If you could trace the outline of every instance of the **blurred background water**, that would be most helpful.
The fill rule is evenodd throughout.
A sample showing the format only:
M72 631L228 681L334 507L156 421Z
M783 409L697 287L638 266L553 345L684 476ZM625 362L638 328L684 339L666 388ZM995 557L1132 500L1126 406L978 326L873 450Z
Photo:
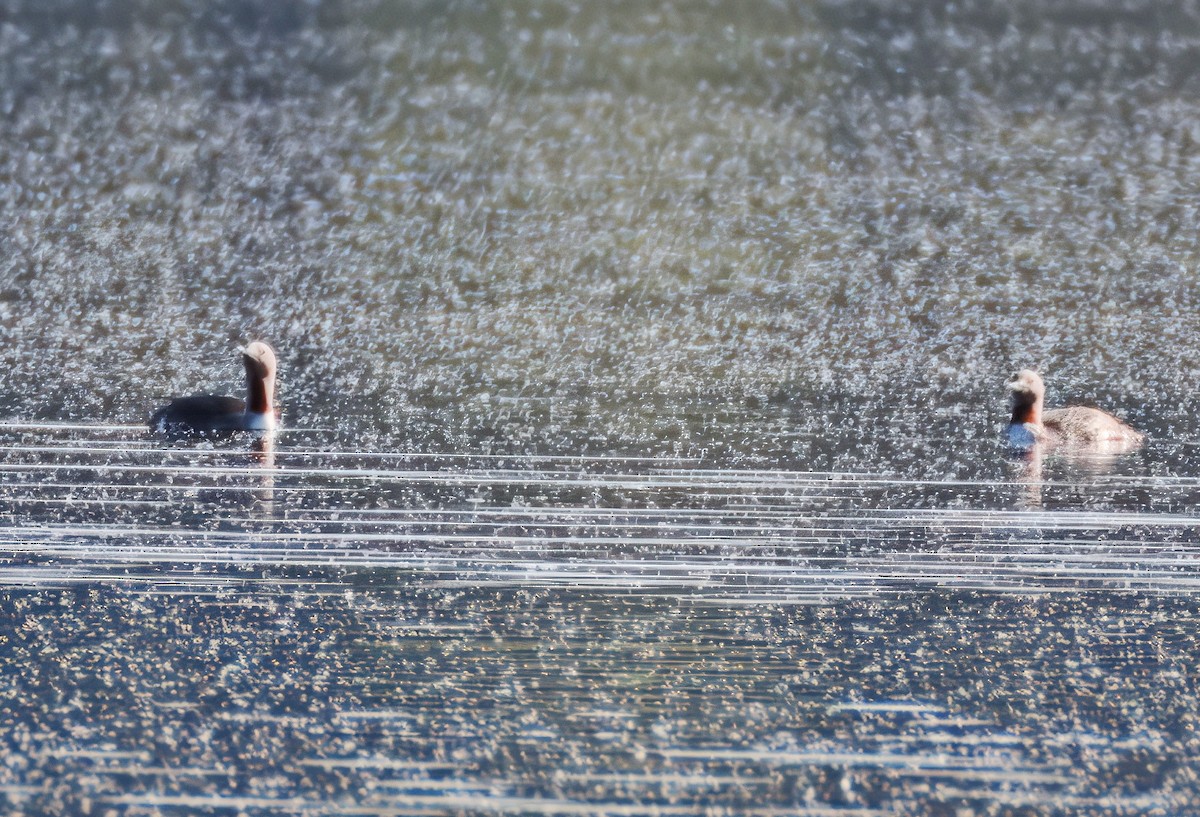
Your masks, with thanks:
M1200 121L1200 6L1141 2L416 2L13 2L0 7L0 624L0 800L11 814L207 813L886 814L1197 813L1197 499L1200 495L1197 408ZM1101 404L1151 435L1144 450L1118 459L1015 461L1002 445L1008 375L1030 365L1044 372L1051 402ZM152 409L175 394L240 390L237 344L264 338L278 349L284 430L264 448L244 439L164 443L141 428Z

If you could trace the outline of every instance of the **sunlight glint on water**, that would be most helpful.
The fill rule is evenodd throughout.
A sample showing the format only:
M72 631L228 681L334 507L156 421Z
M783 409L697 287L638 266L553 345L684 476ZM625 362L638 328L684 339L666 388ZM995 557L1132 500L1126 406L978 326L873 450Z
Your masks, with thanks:
M1191 5L1131 2L691 2L151 2L9 4L0 14L0 640L0 812L27 815L334 814L1193 815L1197 798L1197 510L1200 503L1200 237L1199 18ZM261 337L278 350L283 429L270 450L245 440L162 442L143 430L151 410L178 395L239 389L238 347ZM1149 433L1150 444L1128 457L1013 459L1001 443L1010 373L1032 365L1044 374L1051 404L1099 404Z

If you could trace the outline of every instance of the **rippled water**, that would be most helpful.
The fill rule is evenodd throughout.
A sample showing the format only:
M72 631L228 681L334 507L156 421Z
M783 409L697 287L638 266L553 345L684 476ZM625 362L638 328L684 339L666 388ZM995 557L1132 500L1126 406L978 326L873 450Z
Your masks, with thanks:
M337 450L315 432L285 431L269 441L164 446L137 427L27 424L3 426L0 490L7 769L0 790L19 813L269 812L314 814L511 813L659 814L663 813L876 814L964 810L1184 813L1194 793L1191 776L1200 557L1189 501L1197 481L1112 472L1044 480L905 480L876 474L720 468L698 460L609 456L502 456ZM1148 495L1178 511L1127 508Z
M1125 3L472 3L13 3L0 11L0 785L0 811L16 814L1197 814L1200 436L1196 396L1200 18L1192 9ZM1145 449L1123 457L1014 458L1002 445L1008 374L1029 365L1044 372L1051 401L1102 404L1150 434ZM145 431L145 418L171 395L238 389L236 345L254 336L278 348L284 429L269 439L160 440Z

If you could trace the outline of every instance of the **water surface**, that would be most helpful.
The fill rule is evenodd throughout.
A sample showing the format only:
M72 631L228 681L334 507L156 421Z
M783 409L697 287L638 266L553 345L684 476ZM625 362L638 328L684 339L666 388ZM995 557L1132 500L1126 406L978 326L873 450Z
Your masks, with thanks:
M57 3L0 10L0 795L11 814L1190 814L1196 801L1199 431L1196 407L1200 19L1190 10L1121 3L584 4L526 3ZM1014 458L1001 444L1008 375L1030 365L1043 371L1052 401L1102 404L1150 434L1144 450L1119 458ZM143 430L150 411L175 394L238 389L237 345L254 336L278 348L284 429L271 440L160 440Z

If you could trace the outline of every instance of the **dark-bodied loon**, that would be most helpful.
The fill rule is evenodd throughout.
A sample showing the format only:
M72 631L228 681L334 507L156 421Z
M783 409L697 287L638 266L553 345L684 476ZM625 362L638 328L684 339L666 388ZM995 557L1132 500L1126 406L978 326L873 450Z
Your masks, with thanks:
M270 346L260 341L254 341L241 350L246 373L247 397L245 401L234 397L203 395L178 398L154 413L149 422L151 430L163 433L213 432L246 430L265 431L273 429L276 424L276 412L273 404L276 369L276 357Z

